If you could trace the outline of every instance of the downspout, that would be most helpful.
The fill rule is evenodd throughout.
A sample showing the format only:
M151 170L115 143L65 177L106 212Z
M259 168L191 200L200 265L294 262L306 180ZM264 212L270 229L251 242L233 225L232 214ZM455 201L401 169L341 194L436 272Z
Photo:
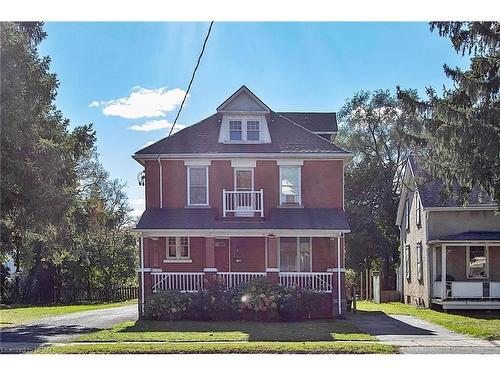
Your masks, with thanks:
M144 313L144 306L145 304L144 299L145 295L144 278L144 255L143 238L141 233L140 242L140 250L141 256L140 254L141 270L141 315L145 314Z
M338 312L339 316L340 316L342 312L341 305L341 277L340 275L341 269L340 265L341 261L341 249L340 242L341 238L339 235L337 242L337 275L338 303Z
M162 186L162 164L160 158L160 154L158 154L157 160L159 164L159 200L160 208L163 208L162 196L163 191Z

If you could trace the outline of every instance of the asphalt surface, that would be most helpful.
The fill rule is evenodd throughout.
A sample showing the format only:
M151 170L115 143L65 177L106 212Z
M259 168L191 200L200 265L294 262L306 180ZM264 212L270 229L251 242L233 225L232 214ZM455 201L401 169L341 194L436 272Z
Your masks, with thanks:
M483 340L454 332L440 326L412 316L400 315L388 315L378 312L358 312L351 315L349 319L351 323L366 332L377 337L380 342L398 346L402 353L411 354L500 354L500 342Z
M132 304L127 306L73 313L32 321L28 323L10 328L0 330L0 353L9 353L30 351L38 347L54 343L66 342L79 335L105 329L126 321L138 319L138 309L137 304Z

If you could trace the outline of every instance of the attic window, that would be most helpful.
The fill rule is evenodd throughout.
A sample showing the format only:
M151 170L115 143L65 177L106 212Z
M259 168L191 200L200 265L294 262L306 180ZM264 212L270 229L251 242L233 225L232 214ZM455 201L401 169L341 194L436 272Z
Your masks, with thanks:
M247 140L250 141L258 141L260 140L259 121L257 120L251 120L247 121Z
M242 139L242 121L240 120L230 120L229 122L230 140L233 141L241 141Z

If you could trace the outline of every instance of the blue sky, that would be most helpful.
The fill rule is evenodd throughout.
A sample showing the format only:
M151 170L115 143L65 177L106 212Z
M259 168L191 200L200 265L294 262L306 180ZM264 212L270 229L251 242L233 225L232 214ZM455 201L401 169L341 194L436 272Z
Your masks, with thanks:
M182 125L192 124L214 113L217 106L244 83L273 110L290 111L339 111L346 99L358 91L385 88L395 91L396 85L418 89L422 95L426 86L432 86L438 90L451 83L445 78L442 68L443 63L465 67L469 62L454 52L448 39L430 32L427 23L215 23L201 65L178 123ZM97 133L97 144L101 162L111 175L126 182L129 199L137 213L142 210L144 188L138 186L136 178L142 167L130 157L133 153L149 142L158 140L166 136L190 77L209 23L139 23L46 23L47 38L40 46L40 53L52 57L51 70L57 74L60 82L56 105L71 122L72 126L93 123Z

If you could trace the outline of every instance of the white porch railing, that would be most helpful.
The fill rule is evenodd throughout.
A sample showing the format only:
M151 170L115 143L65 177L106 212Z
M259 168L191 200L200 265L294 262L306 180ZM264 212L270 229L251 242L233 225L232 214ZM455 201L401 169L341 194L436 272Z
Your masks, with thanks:
M500 282L482 281L447 281L446 298L451 299L489 299L487 298L493 299L500 298ZM433 291L432 296L435 298L442 298L442 281L433 281ZM484 283L489 283L489 296L485 294L483 287Z
M301 288L307 288L318 292L331 293L333 290L333 274L328 272L279 272L279 280L280 284L284 286L289 287L295 286Z
M157 273L151 273L153 280L153 287L152 285L153 292L160 290L178 290L182 292L196 292L203 289L204 283L204 272L159 272Z
M231 191L223 189L223 217L227 217L227 213L234 213L235 216L253 216L257 212L262 218L264 215L264 210L263 189L256 191Z
M266 276L266 272L218 272L217 277L223 288L227 290L234 289L239 285L243 283L247 283L255 279Z

